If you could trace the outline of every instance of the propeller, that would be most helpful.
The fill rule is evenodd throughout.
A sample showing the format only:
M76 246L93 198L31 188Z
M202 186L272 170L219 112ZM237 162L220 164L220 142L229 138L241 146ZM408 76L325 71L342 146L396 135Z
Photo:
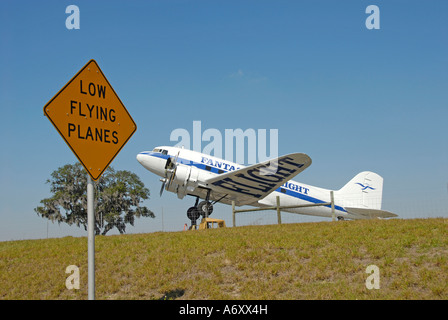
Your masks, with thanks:
M162 196L163 192L166 182L166 178L161 179L159 180L163 182L160 190L160 196Z
M170 187L171 183L174 179L176 173L177 165L177 161L180 151L179 151L175 157L173 161L172 159L174 158L170 157L168 158L165 165L165 177L159 180L162 181L162 185L160 191L160 196L162 195L163 191L165 188L166 183L168 182L168 184L166 187L167 190Z

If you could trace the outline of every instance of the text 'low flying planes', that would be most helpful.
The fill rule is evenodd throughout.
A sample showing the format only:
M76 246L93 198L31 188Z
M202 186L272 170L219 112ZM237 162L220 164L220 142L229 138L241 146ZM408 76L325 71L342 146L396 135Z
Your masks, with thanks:
M161 195L164 189L177 194L180 200L187 195L196 196L196 204L188 209L187 215L194 226L199 216L208 217L213 211L213 204L218 202L230 204L234 201L236 206L248 205L257 207L276 206L276 197L279 195L281 206L292 206L325 203L330 202L330 190L316 187L290 180L311 165L311 159L308 155L301 153L294 153L249 166L244 166L184 148L162 146L156 148L152 151L145 151L138 154L137 159L141 165L150 171L162 177ZM383 182L383 178L375 173L367 171L358 174L340 189L334 191L334 214L339 220L352 219L390 218L398 215L381 209ZM332 218L331 205L310 207L281 209L287 212ZM204 200L199 203L199 198Z

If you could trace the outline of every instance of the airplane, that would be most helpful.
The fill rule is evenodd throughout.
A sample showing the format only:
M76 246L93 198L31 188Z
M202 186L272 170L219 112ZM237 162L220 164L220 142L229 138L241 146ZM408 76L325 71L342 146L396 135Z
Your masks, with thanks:
M160 197L164 190L176 193L179 199L183 199L187 195L196 197L195 204L187 210L187 216L191 221L191 226L196 225L196 220L200 217L208 217L213 211L213 205L217 203L231 204L233 200L236 206L248 205L258 207L276 206L276 197L279 196L281 206L290 206L326 203L330 202L330 190L290 180L311 165L311 158L303 153L292 153L249 166L244 166L209 155L183 148L167 146L159 146L150 151L142 151L136 156L137 160L144 168L161 177L162 185L160 191ZM383 177L373 172L365 171L358 174L339 190L334 190L334 215L339 220L348 220L396 217L398 215L381 209L383 182ZM332 218L333 214L330 205L298 208L286 208L281 211L300 214Z

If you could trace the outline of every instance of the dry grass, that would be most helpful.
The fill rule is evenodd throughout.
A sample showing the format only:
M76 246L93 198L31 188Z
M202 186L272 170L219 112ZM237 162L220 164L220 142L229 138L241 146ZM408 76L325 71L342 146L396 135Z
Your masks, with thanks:
M96 299L105 299L448 299L448 219L432 219L329 222L243 227L183 232L140 234L96 237ZM0 242L0 299L87 299L87 238L67 238L4 242ZM64 284L68 275L64 271L69 264L80 267L80 290L68 290ZM366 267L371 264L378 266L380 271L380 289L367 290L365 283L367 278Z

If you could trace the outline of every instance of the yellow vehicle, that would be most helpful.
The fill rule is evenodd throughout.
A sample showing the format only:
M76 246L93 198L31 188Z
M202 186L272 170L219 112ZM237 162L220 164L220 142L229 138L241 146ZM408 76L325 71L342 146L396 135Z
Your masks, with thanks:
M201 222L198 229L201 230L203 229L214 228L214 224L216 223L217 224L217 228L221 228L226 227L225 221L221 219L205 218L204 217L201 221Z

